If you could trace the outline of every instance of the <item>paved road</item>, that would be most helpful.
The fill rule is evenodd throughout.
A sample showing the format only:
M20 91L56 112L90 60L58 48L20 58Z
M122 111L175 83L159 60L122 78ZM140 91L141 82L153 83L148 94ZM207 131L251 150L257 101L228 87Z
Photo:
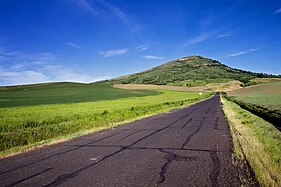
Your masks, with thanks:
M232 147L230 131L226 120L222 111L218 93L213 98L180 110L176 110L168 113L157 115L110 129L75 139L75 140L51 146L24 154L0 160L0 186L121 186L239 186L236 168L231 163L231 151Z

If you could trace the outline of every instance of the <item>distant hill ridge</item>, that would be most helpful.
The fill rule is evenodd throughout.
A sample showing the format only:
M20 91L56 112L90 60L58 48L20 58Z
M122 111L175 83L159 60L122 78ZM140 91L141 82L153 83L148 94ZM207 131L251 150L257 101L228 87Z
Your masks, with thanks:
M109 80L103 81L100 83L109 84L145 84L164 85L183 86L187 86L191 87L196 86L203 86L210 83L229 82L227 81L237 80L241 81L244 85L252 83L249 80L256 78L269 78L278 77L278 76L261 73L255 73L248 71L241 70L229 67L219 62L219 61L206 58L200 56L192 55L194 56L183 57L176 60L171 61L156 67L149 69L145 71L116 78Z

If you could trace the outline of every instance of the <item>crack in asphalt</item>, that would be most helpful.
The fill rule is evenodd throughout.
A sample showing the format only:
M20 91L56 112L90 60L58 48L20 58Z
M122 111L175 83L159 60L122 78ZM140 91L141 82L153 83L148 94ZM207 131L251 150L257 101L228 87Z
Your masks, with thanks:
M157 150L161 149L166 150L171 150L184 151L188 151L205 152L211 151L222 152L228 152L226 151L212 150L206 149L202 149L186 148L177 148L161 147L144 147L134 146L130 146L125 149L132 150ZM119 148L124 148L127 146L117 145L89 145L86 147L103 147L114 148L118 147ZM70 146L74 146L75 147L80 145L68 145Z
M212 107L209 107L206 112L205 115L209 115L208 114Z
M219 186L218 181L218 177L220 173L221 163L217 153L217 151L208 151L210 155L213 165L212 170L210 175L210 179L213 187L215 187Z
M189 142L193 136L199 132L203 125L203 121L202 121L195 131L190 135L186 138L185 142L182 144L181 148L184 148Z
M186 127L186 125L190 123L193 119L192 117L191 119L186 122L181 128L182 129Z
M158 150L163 153L167 153L168 154L168 158L167 160L161 168L161 172L160 170L159 175L160 175L158 180L157 183L162 183L164 182L166 178L165 175L171 163L176 159L176 154L174 153L170 153L172 152L165 151L161 149Z
M163 183L166 179L166 173L168 170L173 161L187 161L196 160L199 158L195 157L186 157L180 156L174 153L167 151L163 149L157 149L162 153L168 154L167 156L167 160L163 165L161 168L161 171L159 173L159 178L157 182L159 185L159 183Z
M55 168L48 168L40 172L34 174L30 176L20 180L14 182L8 185L5 186L7 187L11 187L23 182L30 179L42 174L47 172Z
M218 123L219 117L216 117L216 120L214 125L214 129L217 130L218 130Z
M138 133L140 132L144 132L146 130L139 130L126 136L121 139L122 140L123 140Z

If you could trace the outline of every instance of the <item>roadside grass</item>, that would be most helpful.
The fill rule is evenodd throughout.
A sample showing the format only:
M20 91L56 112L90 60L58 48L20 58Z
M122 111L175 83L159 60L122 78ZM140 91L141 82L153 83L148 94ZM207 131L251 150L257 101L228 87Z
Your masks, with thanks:
M88 84L65 82L60 83L51 83L39 84L16 86L12 86L0 87L0 108L5 107L26 106L48 104L78 103L81 102L93 102L103 100L110 100L123 98L134 97L139 97L151 95L156 95L161 93L153 90L129 90L114 88L108 85L92 84Z
M40 142L60 137L62 138L76 136L72 134L82 134L88 131L94 131L98 129L108 128L126 121L149 115L158 113L190 104L203 99L209 98L213 93L205 93L200 97L198 93L192 92L186 92L162 90L163 91L157 90L162 94L150 96L124 98L113 100L105 100L94 102L89 102L66 104L53 104L45 105L27 106L4 108L0 108L0 157L12 152L11 150L19 151L20 150L19 146L24 146L29 148L33 145L40 144Z
M276 129L273 125L262 119L243 109L238 105L233 102L229 101L222 97L223 110L230 124L233 139L234 143L234 154L237 158L241 160L246 159L254 171L256 177L259 182L262 186L281 186L281 132Z

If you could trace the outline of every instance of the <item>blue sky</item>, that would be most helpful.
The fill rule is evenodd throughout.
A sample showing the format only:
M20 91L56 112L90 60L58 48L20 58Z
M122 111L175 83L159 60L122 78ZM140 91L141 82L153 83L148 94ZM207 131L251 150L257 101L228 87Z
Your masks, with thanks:
M246 70L276 74L281 74L281 0L199 0L195 1L183 0L72 0L50 0L46 1L30 0L0 0L0 85L9 85L61 81L91 82L103 79L107 79L144 70L181 57L195 54L216 59L229 66Z

